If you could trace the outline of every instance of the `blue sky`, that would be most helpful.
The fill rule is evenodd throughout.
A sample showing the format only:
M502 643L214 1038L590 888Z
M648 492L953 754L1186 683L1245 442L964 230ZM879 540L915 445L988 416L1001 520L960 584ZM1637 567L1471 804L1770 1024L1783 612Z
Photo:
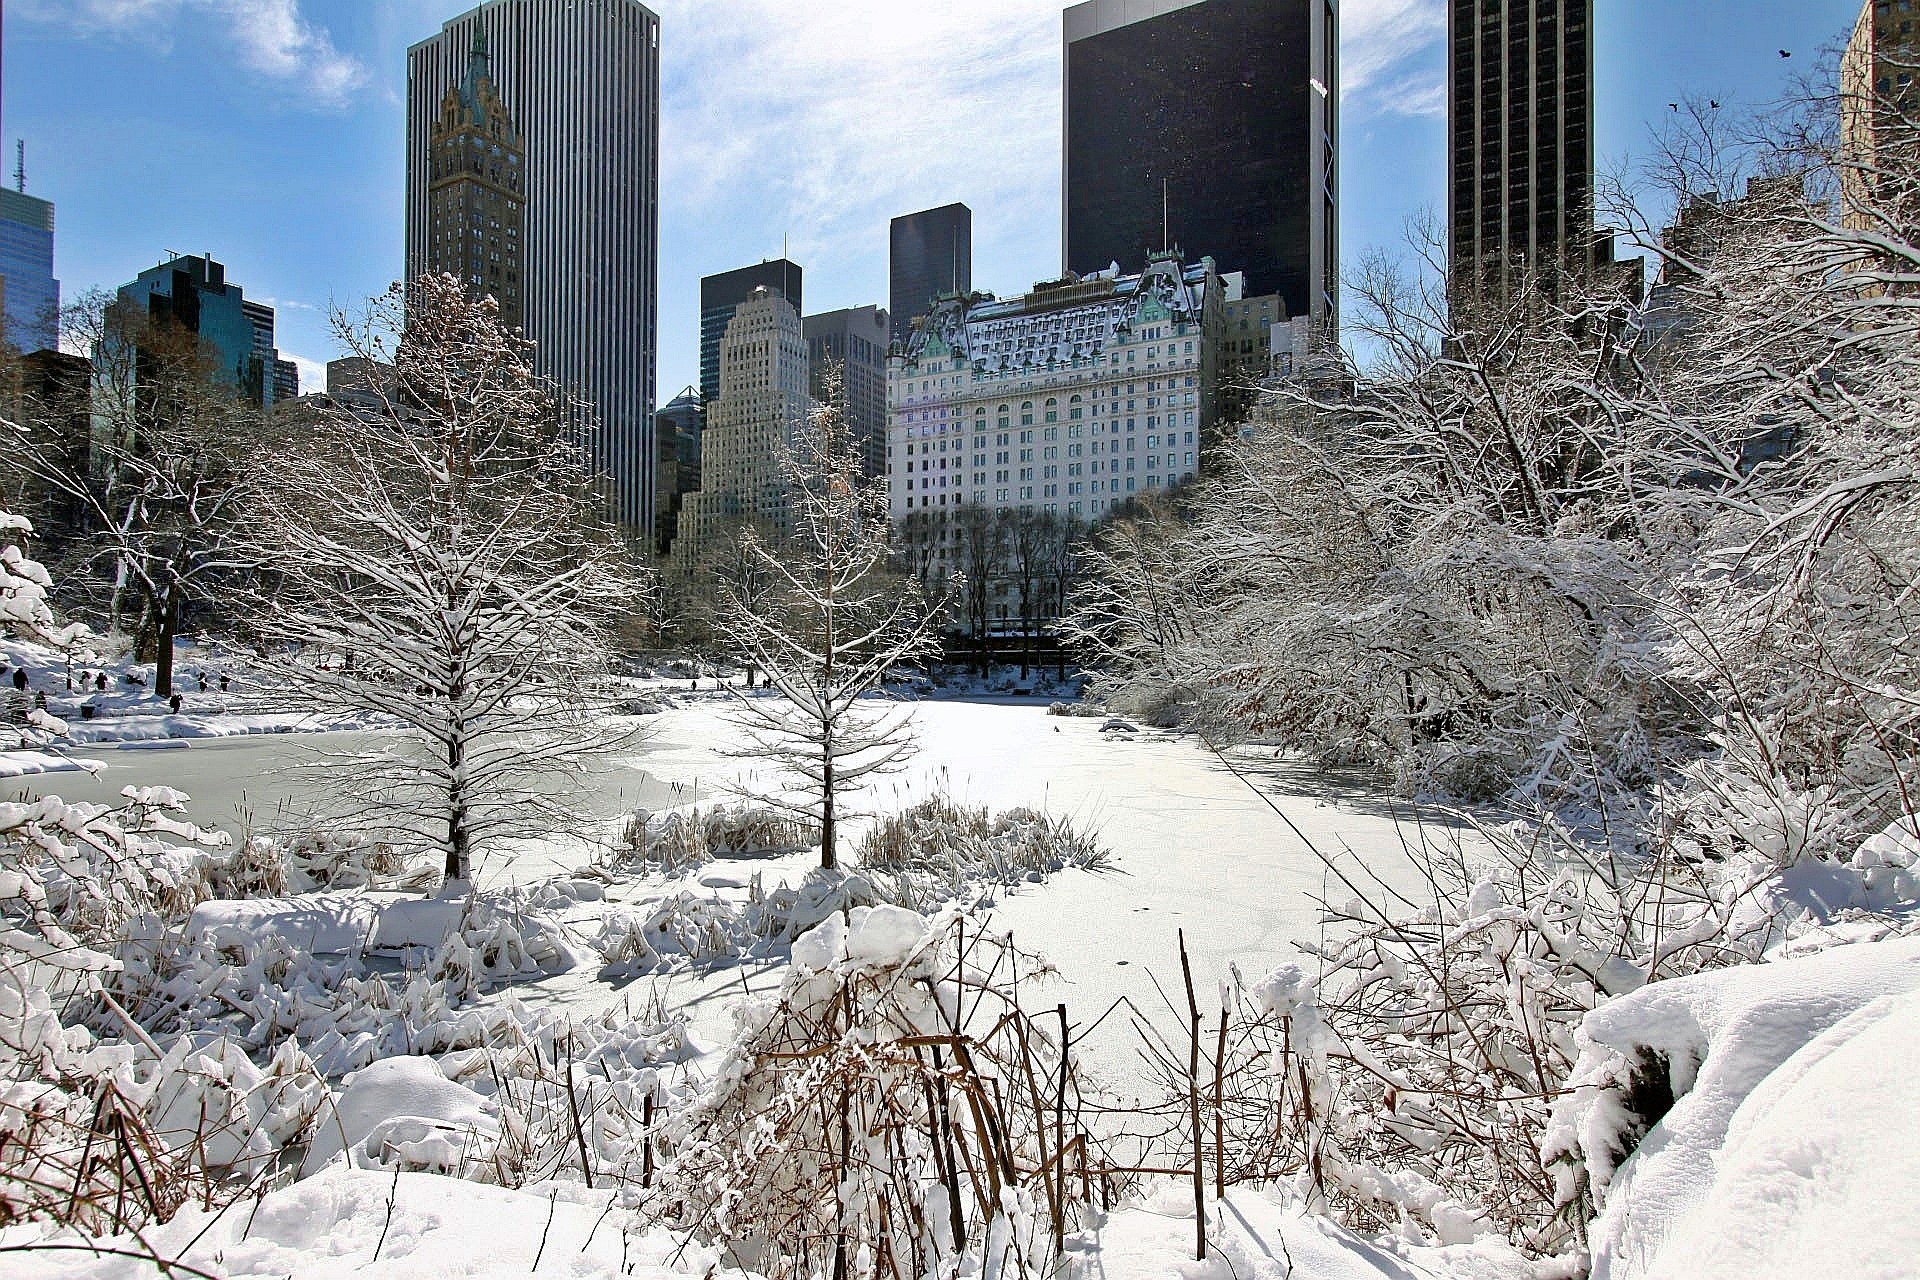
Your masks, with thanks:
M3 123L9 180L13 138L27 138L29 191L58 203L57 269L67 292L122 283L171 252L212 252L250 295L278 305L282 350L310 363L333 355L325 310L378 292L401 272L405 47L470 5L466 0L11 0L7 17ZM783 237L807 272L808 310L885 302L887 218L959 199L975 209L975 286L1007 294L1058 272L1061 3L1053 0L662 0L663 114L660 397L697 380L698 277L780 254ZM1597 0L1597 78L1601 166L1624 163L1677 95L1693 89L1729 102L1763 103L1851 26L1859 0ZM1444 0L1343 0L1343 256L1395 245L1409 216L1444 204Z

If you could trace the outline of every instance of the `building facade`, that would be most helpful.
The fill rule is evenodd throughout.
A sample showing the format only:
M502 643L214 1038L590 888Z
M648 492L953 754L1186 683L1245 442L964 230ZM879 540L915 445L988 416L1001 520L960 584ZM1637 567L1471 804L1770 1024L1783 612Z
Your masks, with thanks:
M895 218L890 222L889 269L890 342L906 342L914 320L928 314L936 298L952 294L966 295L972 291L972 210L962 202Z
M429 135L427 219L428 225L427 270L453 275L464 281L475 296L496 298L502 321L516 330L524 326L525 150L517 130L495 87L484 29L479 29L462 82L446 91Z
M518 270L525 335L536 344L535 368L592 404L596 422L588 440L591 463L609 479L616 516L633 531L652 527L657 316L659 166L659 19L637 0L493 0L446 22L439 33L408 51L406 264L410 279L433 264L433 140L448 94L469 79L476 44L486 49L492 87L524 150L524 225ZM508 255L502 235L502 285Z
M1841 94L1843 215L1850 226L1860 228L1871 225L1864 206L1887 193L1882 176L1893 172L1907 178L1916 168L1914 115L1920 108L1920 16L1912 0L1866 0L1841 62Z
M119 300L156 329L175 329L194 335L210 365L213 379L256 407L265 408L271 403L272 387L271 336L274 324L273 309L246 300L240 286L228 282L223 264L203 256L183 256L157 265L118 290ZM265 323L269 354L262 355L258 326Z
M1244 272L1250 292L1279 294L1291 313L1330 326L1337 322L1338 271L1337 158L1338 94L1337 12L1334 0L1092 0L1065 10L1063 218L1064 270L1084 275L1180 246L1210 254L1223 270Z
M708 404L701 436L700 487L684 494L671 553L674 566L690 572L723 552L724 547L748 526L784 532L791 520L786 476L778 461L810 410L808 361L800 314L786 298L764 285L737 306L720 344L720 394Z
M241 308L253 329L253 354L260 361L264 406L269 407L298 398L300 394L298 368L293 362L282 358L276 346L276 314L272 308L257 302L242 300Z
M700 393L703 403L710 403L721 394L721 345L735 310L763 287L787 299L797 311L804 312L803 295L804 271L785 257L705 277L701 281Z
M803 332L809 355L809 393L814 400L824 402L829 398L831 378L840 378L839 400L865 476L877 478L884 475L887 422L887 364L890 339L889 312L872 305L804 317Z
M0 188L0 321L0 340L22 351L58 348L59 329L60 285L54 274L55 208L52 203L15 190Z
M657 412L655 425L658 462L656 500L656 553L661 556L668 554L675 535L685 494L699 488L701 475L701 452L704 423L704 410L697 388L689 386Z
M1592 203L1594 180L1592 0L1449 0L1449 232L1451 265L1457 286L1501 290L1517 271L1528 266L1547 274L1597 261Z
M891 516L897 522L916 512L950 513L965 506L1032 509L1091 522L1135 498L1171 487L1197 473L1203 441L1213 427L1225 293L1211 258L1188 264L1175 254L1159 254L1137 275L1105 273L1041 284L1022 297L1001 301L984 294L944 301L889 363L888 473Z

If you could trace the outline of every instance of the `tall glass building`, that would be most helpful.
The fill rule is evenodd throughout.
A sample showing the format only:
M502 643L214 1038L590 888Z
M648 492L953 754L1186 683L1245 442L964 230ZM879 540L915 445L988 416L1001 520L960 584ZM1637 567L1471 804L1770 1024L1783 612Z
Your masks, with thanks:
M890 341L905 342L912 331L912 320L931 314L934 298L948 294L970 292L972 285L972 211L964 203L958 203L895 218L890 222Z
M1063 218L1064 268L1085 275L1174 248L1213 258L1222 272L1243 272L1247 294L1279 294L1290 315L1337 322L1338 232L1336 167L1338 79L1336 0L1090 0L1065 11Z
M0 189L0 299L4 300L4 326L0 339L20 350L58 349L60 286L54 275L55 205L14 190Z
M430 268L432 223L429 214L432 132L447 94L465 81L476 48L487 50L492 87L516 127L524 154L525 229L520 264L524 333L537 344L536 368L594 404L599 424L592 440L592 462L610 481L618 519L632 530L646 532L653 524L655 454L653 428L658 336L659 18L636 0L488 0L408 50L406 267L410 278Z
M1593 219L1594 163L1592 69L1592 0L1535 0L1523 5L1499 0L1452 0L1449 10L1449 226L1454 279L1470 288L1497 288L1525 263L1553 275L1554 268L1591 262L1601 255Z

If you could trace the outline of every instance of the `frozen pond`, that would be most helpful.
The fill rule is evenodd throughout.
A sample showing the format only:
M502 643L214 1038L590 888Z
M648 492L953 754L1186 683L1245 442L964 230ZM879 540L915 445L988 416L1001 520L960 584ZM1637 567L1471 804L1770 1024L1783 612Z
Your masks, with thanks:
M1409 882L1407 847L1424 837L1451 838L1444 821L1380 797L1360 783L1245 755L1234 757L1242 778L1192 736L1154 731L1103 733L1101 719L1050 717L1040 705L929 701L910 707L920 729L920 751L905 772L879 783L868 807L893 810L935 790L998 809L1020 804L1048 809L1094 829L1115 856L1111 871L1066 873L1001 897L996 914L1024 949L1039 952L1058 966L1061 980L1035 998L1066 1002L1076 1023L1090 1022L1122 995L1164 1012L1155 983L1178 1000L1177 938L1185 931L1203 1009L1217 1003L1216 984L1235 963L1250 980L1299 957L1294 944L1318 936L1318 899L1344 903L1353 896L1321 855L1362 885ZM171 749L86 749L109 766L97 779L70 772L18 780L7 792L54 792L72 799L112 800L127 785L171 784L194 795L194 820L232 829L247 809L258 816L308 804L327 793L316 751L396 750L395 734L335 734L198 741ZM647 738L597 761L576 806L602 826L636 807L666 808L752 771L752 762L733 756L725 701L684 704L647 720ZM764 990L778 982L777 968L751 966L613 988L580 971L522 989L522 996L591 1010L659 995L696 1009L696 1024L710 1041L726 1033L724 1005L743 989ZM583 839L569 839L481 867L482 882L526 881L573 868L586 856ZM1125 1074L1133 1059L1122 1019L1115 1019L1092 1048L1111 1073Z

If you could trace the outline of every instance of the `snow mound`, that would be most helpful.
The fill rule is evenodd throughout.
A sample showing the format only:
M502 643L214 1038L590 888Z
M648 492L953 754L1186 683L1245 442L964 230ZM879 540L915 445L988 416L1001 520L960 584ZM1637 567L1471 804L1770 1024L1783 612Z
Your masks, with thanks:
M1491 1240L1463 1246L1423 1247L1393 1237L1365 1238L1276 1194L1239 1188L1210 1206L1208 1261L1194 1261L1194 1210L1190 1185L1163 1182L1150 1189L1141 1199L1112 1213L1098 1227L1069 1238L1067 1278L1075 1280L1283 1280L1293 1277L1338 1280L1534 1280L1542 1273L1506 1244Z
M357 954L373 940L381 917L377 902L360 894L344 892L300 895L296 897L241 900L210 900L196 907L185 930L188 937L204 937L216 947L249 954L263 937L276 937L305 953L321 955Z
M186 1209L167 1225L143 1232L144 1242L163 1257L230 1280L348 1280L353 1277L387 1280L501 1280L537 1274L584 1280L664 1280L679 1276L739 1277L737 1271L719 1270L712 1251L679 1244L661 1233L638 1234L629 1216L612 1206L609 1194L560 1184L519 1192L425 1174L394 1174L337 1168L254 1201L248 1197L223 1213ZM91 1253L83 1245L76 1251L13 1253L7 1259L8 1280L151 1280L158 1273L150 1261ZM133 1252L146 1252L141 1240L126 1238L98 1242ZM25 1245L29 1238L19 1229L0 1233L0 1243ZM53 1237L47 1243L73 1250L79 1237Z
M324 1116L303 1165L303 1174L316 1173L345 1152L354 1166L450 1172L459 1169L467 1158L482 1153L499 1139L499 1127L478 1093L448 1079L431 1058L398 1057L379 1060L353 1074L330 1115Z
M1836 947L1805 958L1742 966L1653 984L1587 1016L1569 1098L1556 1108L1546 1156L1583 1155L1603 1211L1590 1229L1594 1280L1713 1279L1750 1280L1805 1275L1808 1259L1819 1258L1823 1274L1907 1276L1920 1249L1920 1222L1907 1209L1901 1189L1920 1183L1920 1100L1910 1085L1920 1072L1920 938ZM1664 1116L1640 1115L1635 1106L1670 1094L1675 1100Z

